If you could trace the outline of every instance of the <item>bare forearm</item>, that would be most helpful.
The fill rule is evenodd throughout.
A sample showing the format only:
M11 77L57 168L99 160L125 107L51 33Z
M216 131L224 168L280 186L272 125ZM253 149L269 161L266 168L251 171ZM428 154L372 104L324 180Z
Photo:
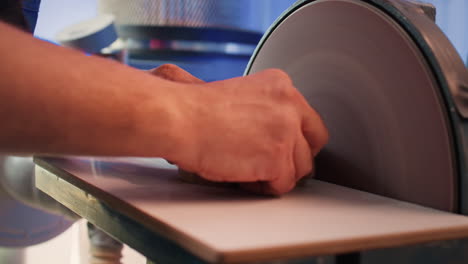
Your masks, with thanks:
M105 59L84 56L78 52L55 46L33 38L10 27L0 23L0 30L2 37L0 44L0 121L0 152L60 154L101 155L168 156L175 143L173 136L177 127L175 119L179 114L175 102L182 85L164 80Z

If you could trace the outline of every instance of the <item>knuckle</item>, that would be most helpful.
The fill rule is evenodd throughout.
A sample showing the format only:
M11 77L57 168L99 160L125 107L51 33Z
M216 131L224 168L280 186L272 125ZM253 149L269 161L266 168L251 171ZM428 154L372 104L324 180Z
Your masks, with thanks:
M279 82L292 83L292 81L288 74L284 71L280 69L274 68L270 69L265 70L265 72L271 77L269 78L274 78L275 80Z
M295 188L295 181L288 181L288 182L280 184L270 184L269 189L270 194L274 195L279 196L288 192Z
M284 101L294 101L298 94L298 92L292 84L283 82L281 81L274 81L271 86L272 94L275 98Z
M285 100L289 100L293 99L296 95L297 94L295 89L292 86L276 85L275 90L276 96L281 99Z
M297 132L295 129L297 126L293 120L280 116L282 117L276 117L275 121L268 124L265 128L268 134L265 138L265 143L269 144L266 150L274 155L278 155L278 153L288 153L293 147L293 143L294 137Z
M271 68L264 71L264 73L271 81L275 83L280 84L280 86L292 86L292 80L288 74L284 71L280 69L275 68Z
M269 149L270 154L276 157L283 156L281 155L288 152L288 146L286 142L282 142L285 140L278 140L280 141L276 143L271 145L270 150Z

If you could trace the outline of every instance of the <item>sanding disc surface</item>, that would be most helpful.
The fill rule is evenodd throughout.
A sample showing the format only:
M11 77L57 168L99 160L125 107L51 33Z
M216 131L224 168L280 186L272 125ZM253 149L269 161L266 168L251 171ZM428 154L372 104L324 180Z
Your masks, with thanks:
M319 178L355 188L444 210L454 211L456 204L454 157L447 115L434 77L416 45L397 23L377 8L360 1L337 0L311 2L301 7L282 21L263 43L251 65L250 74L268 68L281 68L290 75L295 85L323 118L330 132L330 141L317 160L317 174Z

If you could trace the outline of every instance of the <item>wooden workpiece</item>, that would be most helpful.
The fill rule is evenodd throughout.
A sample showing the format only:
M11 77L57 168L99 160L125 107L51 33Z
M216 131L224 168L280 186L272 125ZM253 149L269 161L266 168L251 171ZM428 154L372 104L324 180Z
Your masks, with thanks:
M134 159L101 161L92 159L48 159L36 159L36 186L60 202L113 236L154 260L161 259L168 263L175 263L193 258L194 262L227 263L249 262L342 253L440 240L468 237L468 217L435 210L311 179L307 184L280 198L265 197L248 194L240 190L223 187L198 185L186 183L177 178L177 170L161 160L152 160L143 163ZM173 254L166 258L160 254Z

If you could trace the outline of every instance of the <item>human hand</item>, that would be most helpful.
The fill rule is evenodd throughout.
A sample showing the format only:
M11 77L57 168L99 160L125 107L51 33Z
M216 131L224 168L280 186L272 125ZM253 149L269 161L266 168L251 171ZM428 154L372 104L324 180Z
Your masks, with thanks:
M206 179L217 182L240 182L242 188L258 193L279 195L290 191L301 178L309 174L313 167L313 159L328 140L328 133L320 117L309 105L293 85L287 74L279 70L268 70L249 76L188 87L180 101L186 120L181 133L184 143L184 148L173 160L180 168L194 172ZM150 72L155 75L175 82L200 84L205 83L174 65L165 65Z

